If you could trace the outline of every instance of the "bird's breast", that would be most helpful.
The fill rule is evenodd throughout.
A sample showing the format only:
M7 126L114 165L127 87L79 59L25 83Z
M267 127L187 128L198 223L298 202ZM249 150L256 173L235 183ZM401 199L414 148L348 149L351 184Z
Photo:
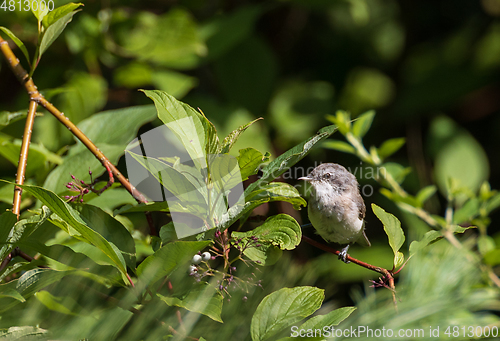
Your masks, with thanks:
M342 244L348 244L356 241L361 235L363 228L363 220L359 218L359 210L355 202L347 192L339 195L330 191L327 193L314 193L309 200L308 209L308 214L312 224L320 235L327 241Z

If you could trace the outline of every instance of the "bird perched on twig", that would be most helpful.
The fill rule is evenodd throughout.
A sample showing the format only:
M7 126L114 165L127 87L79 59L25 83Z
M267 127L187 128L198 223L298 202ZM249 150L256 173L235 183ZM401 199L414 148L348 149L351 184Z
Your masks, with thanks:
M371 245L364 231L364 220L366 208L359 191L359 185L355 176L349 172L346 168L338 164L332 163L326 163L318 166L308 175L298 179L307 181L311 185L310 195L308 205L308 214L310 221L320 236L328 242L332 242L344 245L347 244L339 254L339 258L346 263L350 263L347 259L347 253L349 246L355 242L365 246Z

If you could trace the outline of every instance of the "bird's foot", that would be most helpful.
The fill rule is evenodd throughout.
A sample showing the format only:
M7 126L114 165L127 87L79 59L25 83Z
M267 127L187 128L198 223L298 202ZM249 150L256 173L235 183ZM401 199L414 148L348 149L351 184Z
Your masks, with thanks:
M343 261L343 262L347 264L351 262L348 260L347 259L348 255L347 251L348 251L350 245L348 245L342 249L338 256L338 259Z

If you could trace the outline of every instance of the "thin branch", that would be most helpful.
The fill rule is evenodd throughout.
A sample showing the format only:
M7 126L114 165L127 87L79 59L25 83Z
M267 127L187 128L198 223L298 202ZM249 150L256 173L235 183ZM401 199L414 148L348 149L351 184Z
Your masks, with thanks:
M34 120L36 113L38 103L34 101L30 101L28 113L25 125L21 148L17 171L16 178L16 184L23 185L24 183L27 165L29 149L34 124ZM17 219L19 220L21 202L22 194L22 188L16 186L14 192L13 205L12 212L17 215Z
M53 105L40 94L32 79L24 69L6 41L0 35L0 49L6 58L9 65L19 82L25 87L31 102L35 102L41 105L51 113L79 139L94 155L102 164L106 169L110 170L114 176L140 204L148 202L144 195L133 186L118 170L84 133ZM153 222L150 216L146 215L152 233L156 233L155 227L151 225ZM30 103L30 108L33 106Z
M381 274L388 280L389 284L389 289L391 290L393 298L393 303L397 312L397 303L395 293L395 288L394 279L392 271L388 270L387 269L369 264L354 258L347 254L346 259L349 261L365 268L376 272ZM341 252L330 247L324 244L318 242L306 236L302 236L302 240L324 251L334 254L338 256Z

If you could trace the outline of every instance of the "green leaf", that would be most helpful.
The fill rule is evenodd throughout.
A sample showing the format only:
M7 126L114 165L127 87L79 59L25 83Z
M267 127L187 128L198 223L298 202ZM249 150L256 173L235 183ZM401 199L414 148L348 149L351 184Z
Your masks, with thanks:
M486 205L486 213L488 214L499 207L500 207L500 193L498 193L489 199Z
M411 257L423 249L428 245L440 238L442 237L442 236L441 232L435 230L431 230L431 231L426 232L420 241L415 241L411 242L409 249L409 257Z
M153 70L151 77L151 82L155 88L165 91L170 94L176 98L181 98L185 96L188 92L198 84L198 79L195 77L188 76L182 73L176 72L169 70Z
M326 118L337 126L342 135L346 135L351 129L351 117L349 112L338 110L335 115L327 115Z
M81 206L77 206L80 216L85 222L90 227L108 241L114 244L121 252L128 267L134 270L136 266L135 259L136 252L135 249L135 243L129 231L120 222L98 207L90 205L83 205Z
M267 161L267 157L257 150L253 148L239 149L239 156L237 157L241 175L242 181L246 180L251 175L257 174L259 166L263 163Z
M12 294L11 289L17 291L25 300L34 294L34 293L39 291L51 284L61 280L64 277L75 273L75 271L58 271L51 269L41 268L37 268L25 272L17 279L8 283L0 285L0 293L4 292ZM10 297L17 298L16 302L11 300L4 304L0 305L0 312L8 311L14 306L20 303L19 297L14 294L14 296L10 295Z
M92 74L81 71L73 72L67 83L63 84L66 90L60 94L60 110L66 113L66 115L73 123L78 125L83 120L90 117L103 108L107 102L108 96L108 85L105 78L97 74ZM116 125L116 120L112 126L107 126L105 130L111 134L112 127ZM111 140L112 145L116 143ZM64 132L69 137L69 133Z
M85 5L82 3L69 3L67 4L59 7L50 12L44 17L42 19L42 23L45 28L47 28L52 25L54 24L60 19L73 12L79 7ZM37 17L40 21L41 19Z
M36 3L35 7L34 4L31 6L31 10L34 15L37 19L39 23L42 22L43 18L49 13L49 9L47 5L47 2L43 1L45 2ZM35 8L36 6L36 10Z
M306 329L304 330L311 329L313 330L318 329L323 329L323 327L336 326L341 322L345 320L350 314L356 310L356 307L343 307L334 310L324 315L315 316L305 322L301 325L299 329Z
M19 326L21 327L15 326L17 327L10 327L6 330L0 330L0 339L13 340L40 340L46 337L46 333L47 335L49 331L38 327L30 326Z
M209 168L209 172L211 176L210 182L217 186L218 192L221 193L232 189L238 185L241 185L241 195L243 191L242 183L242 179L239 166L238 161L235 157L225 154L219 154L217 155L213 155L210 159Z
M323 128L314 136L290 149L275 159L262 169L263 174L260 179L250 185L245 191L246 195L252 192L257 188L261 188L273 180L277 178L309 153L310 149L316 144L331 136L337 129L335 125L331 125Z
M394 268L396 269L400 267L404 262L405 261L404 254L402 252L398 251L395 255L394 262Z
M274 264L282 257L283 251L277 246L273 245L270 243L263 243L258 246L256 246L249 248L244 251L244 255L261 266L269 266Z
M232 208L227 212L229 216L221 228L224 229L228 227L237 220L241 218L240 225L244 222L255 208L267 202L280 201L290 202L296 210L300 209L301 205L305 207L307 203L304 198L302 198L296 188L286 183L278 182L277 182L264 185L250 193L246 197L246 202L242 208L234 206L235 209ZM234 210L238 210L235 215L230 215Z
M126 270L124 258L117 248L112 246L108 241L86 224L79 213L54 193L41 187L24 185L19 185L24 190L30 193L45 204L54 213L62 219L68 225L67 232L71 235L82 238L89 243L101 250L122 273L126 275Z
M366 112L359 116L354 122L352 128L352 132L356 137L361 138L367 133L371 126L375 115L375 111L371 110L371 111Z
M222 142L219 148L218 153L228 153L233 145L238 139L241 134L250 126L257 121L258 121L264 118L258 118L246 124L241 126L237 129L231 132Z
M395 138L384 141L382 144L378 149L378 154L379 156L382 160L390 156L399 150L405 143L405 138Z
M68 270L85 269L82 271L75 272L75 274L89 278L96 282L109 287L110 285L121 286L125 285L119 270L109 264L107 258L100 250L93 246L83 242L75 242L73 238L67 242L67 246L57 244L48 246L39 242L31 240L26 240L19 244L20 248L28 247L36 250L45 257L44 261L51 269L62 271ZM106 261L101 264L97 264L94 260L93 254L80 246L84 245L89 249L94 250L94 253L99 252Z
M35 293L53 283L60 281L64 277L72 274L76 271L57 271L52 269L42 268L38 268L25 272L17 281L16 290L22 294L24 298L28 298Z
M219 149L219 141L214 126L203 114L199 113L187 104L179 101L170 95L163 91L142 90L146 95L154 101L159 117L164 123L177 137L181 142L194 162L198 169L203 169L205 165L199 162L202 160L206 160L206 156L212 154L216 154Z
M477 198L473 198L469 200L460 208L461 209L456 210L453 216L453 223L455 224L459 224L467 222L470 222L473 218L479 214L480 204L479 200Z
M153 284L154 283L163 277L168 276L180 267L185 267L188 272L188 265L194 254L211 244L211 241L199 241L195 242L187 241L177 241L168 244L161 248L152 255L146 258L137 268L138 279L145 285Z
M79 129L90 139L96 144L101 143L112 145L119 145L125 147L137 134L140 127L156 118L156 111L154 105L144 105L105 111L93 115L78 124ZM73 155L87 149L80 141L77 141L77 146L71 148L70 154Z
M375 204L372 203L372 209L375 214L384 226L384 230L388 236L389 242L394 254L394 267L396 268L401 261L401 255L399 251L405 240L404 232L402 230L400 221L393 215L387 212Z
M382 167L381 166L380 171L385 171L392 176L395 181L400 184L403 182L406 177L411 171L411 167L406 167L406 168L401 165L397 163L387 162L389 163L384 163Z
M88 204L99 207L107 212L112 212L114 208L127 204L136 204L137 202L130 194L125 188L114 188L109 188L99 195L95 195L95 197L87 196L86 197Z
M3 111L1 112L0 113L0 130L8 125L24 118L27 116L27 111L21 111L15 112Z
M158 294L156 295L169 306L175 306L183 308L187 310L205 315L215 321L222 323L221 314L223 302L223 295L211 285L207 283L204 283L192 289L188 293L182 297L169 297Z
M163 244L166 244L170 242L178 240L175 230L174 224L173 222L169 222L169 223L161 227L159 234L160 239Z
M301 228L294 218L285 214L279 214L269 218L260 226L252 230L245 232L232 232L232 242L235 247L241 247L245 245L253 245L246 248L243 252L249 259L256 261L261 265L273 265L281 256L281 250L292 250L300 243L302 234ZM258 241L252 241L251 237L257 237ZM235 241L240 239L243 241L235 244Z
M464 227L459 225L453 225L453 224L448 228L454 233L463 233L469 229L474 228L478 228L475 226L468 226Z
M81 315L75 312L74 313L75 307L78 311L82 309L80 305L73 299L69 296L56 297L47 291L40 291L36 293L35 292L35 296L41 304L42 303L48 309L62 314L76 316Z
M15 282L9 282L9 283L1 285L0 286L0 298L8 297L13 298L19 301L20 302L24 302L26 301L24 297L15 289Z
M0 30L2 30L20 49L24 55L30 67L31 67L31 64L28 52L24 44L20 39L15 36L15 34L8 29L2 26L0 26Z
M354 154L356 154L356 152L355 148L348 143L343 141L337 140L331 140L324 142L322 145L324 148L336 150L343 152Z
M204 194L206 192L206 184L205 184L196 178L188 177L184 173L177 170L166 163L154 158L140 155L128 151L126 152L130 155L145 168L149 171L152 176L163 186L174 195L175 195L184 207L201 218L206 218L209 207ZM197 173L201 176L201 172L196 169L193 171ZM200 207L195 209L194 206Z
M245 232L232 232L232 237L237 239L241 238L246 242L252 237L258 237L258 243L269 243L279 247L281 250L293 250L301 242L302 232L300 226L294 218L286 214L279 214L268 218L262 225L252 230Z
M17 215L10 211L5 211L7 212L3 212L0 216L0 245L8 241L9 236L12 232L11 231L17 221ZM0 253L0 259L4 259L4 254Z
M73 17L79 10L66 13L60 17L52 16L50 15L56 11L54 10L44 17L43 21L50 22L50 26L43 25L47 28L46 29L41 39L39 49L38 60L48 48L59 36L65 28L68 23L71 22ZM54 19L56 21L51 21Z
M480 235L477 242L478 250L480 254L484 256L484 255L493 250L496 248L495 240L490 236L486 235Z
M7 237L0 240L0 259L4 259L12 251L19 241L24 240L28 237L40 226L46 221L51 212L48 208L44 206L40 215L35 215L28 218L14 221L15 223L12 228L13 217L9 214L6 214L7 212L3 214L0 223L5 223L5 225L0 225L2 237Z
M310 315L320 308L324 298L324 290L318 288L303 286L304 287L287 288L283 288L266 296L261 302L257 308L252 318L251 325L251 336L253 341L268 340L282 330Z
M437 187L434 185L430 185L423 188L417 193L416 198L416 199L420 205L420 207L431 197L434 195L437 190Z

